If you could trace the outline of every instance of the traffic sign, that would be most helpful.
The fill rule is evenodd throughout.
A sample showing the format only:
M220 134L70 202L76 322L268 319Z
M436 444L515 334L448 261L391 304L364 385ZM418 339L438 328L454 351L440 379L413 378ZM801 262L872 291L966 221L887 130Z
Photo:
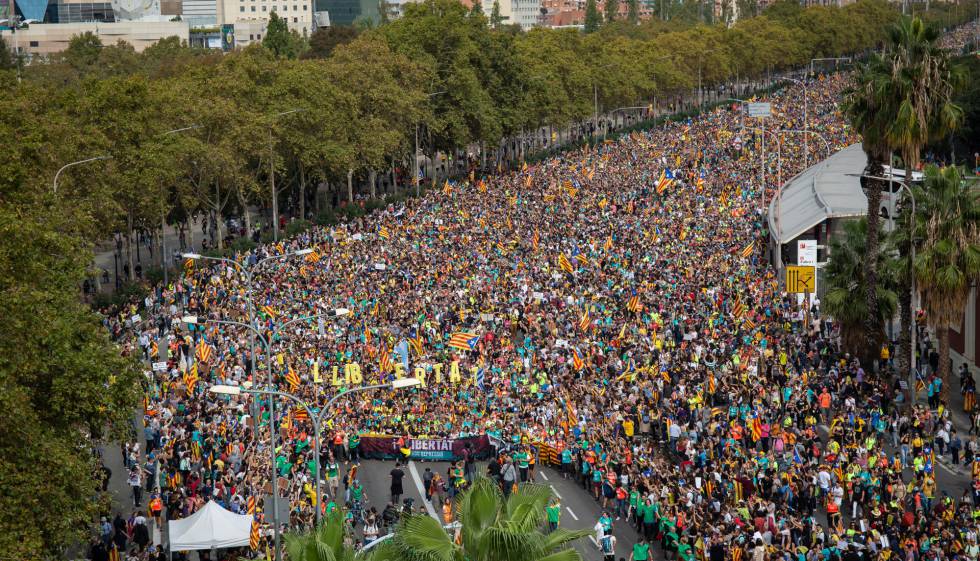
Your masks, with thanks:
M816 281L815 266L786 266L786 291L790 293L814 293Z
M771 104L768 102L751 102L747 104L749 118L750 117L771 117Z

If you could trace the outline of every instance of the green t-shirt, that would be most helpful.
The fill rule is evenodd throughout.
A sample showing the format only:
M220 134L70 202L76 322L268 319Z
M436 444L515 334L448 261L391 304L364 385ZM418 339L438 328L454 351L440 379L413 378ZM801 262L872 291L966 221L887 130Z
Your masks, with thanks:
M560 506L548 506L546 509L548 522L554 523L558 523L560 515Z
M653 524L656 520L656 509L654 505L644 507L643 519L644 523Z
M529 465L529 457L527 453L523 452L518 452L514 457L518 467L521 468L527 468Z
M649 552L650 546L646 543L638 543L633 545L633 557L634 561L647 561L649 558Z
M351 494L352 500L356 501L360 501L362 497L363 493L363 486L351 487Z
M677 547L678 547L678 554L683 561L691 561L694 557L692 550L691 545L684 543L679 543Z
M326 466L327 468L327 475L330 479L338 476L338 464L334 463L331 463Z

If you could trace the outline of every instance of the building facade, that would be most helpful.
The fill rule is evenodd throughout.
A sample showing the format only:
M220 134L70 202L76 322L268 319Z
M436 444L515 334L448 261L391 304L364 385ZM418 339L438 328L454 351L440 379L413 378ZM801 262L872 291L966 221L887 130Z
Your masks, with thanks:
M189 25L185 22L123 22L101 23L81 23L40 24L17 30L15 39L9 30L0 30L0 34L10 45L15 45L22 54L45 56L62 51L67 48L72 37L91 31L106 45L114 44L121 40L131 44L138 53L147 47L166 37L176 36L183 41L189 40Z

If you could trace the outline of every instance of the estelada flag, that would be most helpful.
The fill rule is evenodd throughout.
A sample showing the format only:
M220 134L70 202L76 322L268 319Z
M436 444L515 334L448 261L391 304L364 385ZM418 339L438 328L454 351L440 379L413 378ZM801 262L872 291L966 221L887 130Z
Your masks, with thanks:
M578 349L573 349L572 354L573 367L578 371L584 369L584 361L577 350Z
M456 332L451 337L448 346L459 350L470 351L474 350L479 338L477 334L466 332Z
M753 241L748 244L741 250L740 254L743 258L747 258L751 256L754 250L755 241Z

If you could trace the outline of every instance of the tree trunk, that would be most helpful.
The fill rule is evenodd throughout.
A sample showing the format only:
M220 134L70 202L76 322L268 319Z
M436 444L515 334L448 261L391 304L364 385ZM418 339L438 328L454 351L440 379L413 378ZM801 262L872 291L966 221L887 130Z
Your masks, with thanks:
M879 319L877 291L879 275L878 268L878 260L874 258L865 258L865 282L867 310L866 325L866 335L868 339L868 351L872 356L876 356L882 339L883 329ZM883 185L880 180L867 179L867 198L868 208L867 221L866 256L877 256L879 252L879 232L880 214L879 210ZM881 161L877 159L870 159L868 167L868 175L881 177L884 171ZM865 367L870 367L869 362Z
M241 189L236 189L236 192L239 204L242 208L243 216L243 223L245 230L245 236L250 238L252 233L250 215L246 199Z
M347 195L348 203L353 203L353 194L352 179L354 171L353 169L349 169L347 175Z
M217 248L222 251L223 247L223 238L221 230L221 210L220 187L220 183L216 180L215 184L216 198L215 212L214 216L215 222L214 234L215 234Z
M299 173L300 177L299 186L299 212L301 221L306 219L306 186L305 169L301 162L299 164Z
M948 398L950 370L950 355L949 328L945 326L937 326L936 329L937 338L939 343L939 359L938 374L942 382L940 398L942 402L948 404Z
M135 280L135 266L132 249L133 229L133 215L131 210L127 214L127 230L126 239L127 253L128 273L128 277L131 282Z
M186 225L188 233L188 251L194 252L195 248L195 240L194 231L196 220L192 218L186 221Z
M910 243L903 242L898 246L899 258L908 261L909 273L908 278L902 278L899 287L900 320L901 330L899 338L899 360L897 361L899 376L907 379L910 384L914 384L915 380L911 375L911 363L912 343L911 330L914 313L911 290L912 277L911 248ZM910 178L911 169L906 161L906 178ZM915 231L910 231L908 240L914 244L912 237Z
M369 172L370 198L374 201L377 197L376 186L377 172L372 168Z
M392 156L391 163L392 168L391 173L392 182L391 180L392 190L393 193L397 193L398 189L397 174L397 165L396 160Z

